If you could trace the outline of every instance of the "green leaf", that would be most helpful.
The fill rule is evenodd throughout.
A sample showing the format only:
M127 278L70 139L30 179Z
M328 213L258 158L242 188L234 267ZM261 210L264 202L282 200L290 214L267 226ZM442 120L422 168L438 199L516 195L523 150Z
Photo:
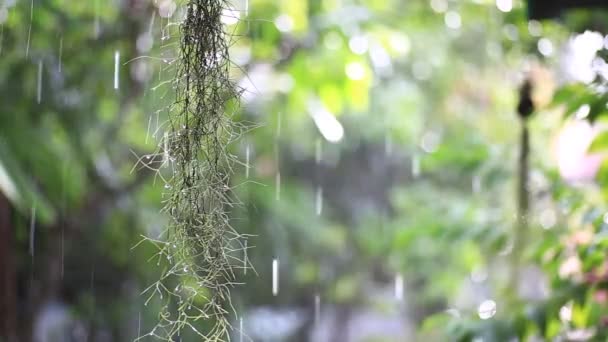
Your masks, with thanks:
M32 207L36 207L37 217L43 224L50 224L55 220L56 214L53 208L41 192L39 192L25 176L27 174L19 164L5 144L0 141L0 190L9 200L14 207L24 216L28 216Z
M592 143L588 149L589 152L603 152L608 150L608 132L603 132L596 136Z

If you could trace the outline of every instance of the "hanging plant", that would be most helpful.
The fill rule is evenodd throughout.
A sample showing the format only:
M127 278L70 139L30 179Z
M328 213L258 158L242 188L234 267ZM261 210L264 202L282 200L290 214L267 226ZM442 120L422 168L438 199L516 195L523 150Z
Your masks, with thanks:
M170 219L163 242L154 241L161 249L160 255L170 261L160 280L146 291L159 296L163 304L158 325L149 335L166 340L173 340L188 328L206 341L223 341L229 339L229 315L232 311L229 292L235 281L234 267L243 267L237 256L242 248L240 235L231 227L228 210L233 205L230 184L230 177L235 159L228 151L228 147L240 134L239 125L232 120L230 110L238 100L240 95L230 77L231 66L228 51L230 37L221 22L222 10L228 6L224 0L189 0L185 6L185 17L180 27L179 53L174 86L176 97L169 115L168 130L160 144L163 163L172 169L171 178L166 181L167 197L165 210ZM173 280L177 280L177 286L173 285L167 286Z

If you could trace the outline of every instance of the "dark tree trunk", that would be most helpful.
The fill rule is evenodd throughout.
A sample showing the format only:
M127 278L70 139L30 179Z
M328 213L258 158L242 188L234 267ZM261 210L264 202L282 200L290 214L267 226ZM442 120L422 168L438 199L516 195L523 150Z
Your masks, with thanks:
M11 208L10 204L4 195L0 193L0 339L10 342L17 341L17 329L16 280L15 263L12 251L13 241L13 228L11 222Z

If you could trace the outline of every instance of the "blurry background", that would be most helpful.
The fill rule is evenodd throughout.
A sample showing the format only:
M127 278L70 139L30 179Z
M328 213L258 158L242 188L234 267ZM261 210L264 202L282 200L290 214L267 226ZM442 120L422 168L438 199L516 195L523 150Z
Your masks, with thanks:
M250 235L248 256L255 269L237 275L246 284L233 288L234 341L483 341L602 340L608 320L608 265L604 248L608 242L608 214L604 220L608 180L602 153L608 146L608 135L603 132L606 101L608 14L600 10L571 10L552 20L529 20L523 0L294 0L290 1L234 0L224 13L225 29L234 34L231 50L235 82L245 89L239 114L233 119L258 125L230 148L242 161L231 181L243 205L232 210L236 230ZM166 262L155 258L156 248L141 237L158 238L168 220L162 213L164 185L152 171L134 167L139 157L154 152L166 129L167 107L174 98L170 82L177 50L175 28L183 14L183 4L169 0L0 0L0 327L0 341L112 341L151 340L162 298L149 299L140 293L157 280ZM539 110L531 120L531 212L524 245L513 249L520 122L516 115L518 88L527 75L534 83L533 101ZM273 259L277 262L278 294L272 292ZM173 341L197 341L187 329ZM510 278L509 266L516 262L520 277Z

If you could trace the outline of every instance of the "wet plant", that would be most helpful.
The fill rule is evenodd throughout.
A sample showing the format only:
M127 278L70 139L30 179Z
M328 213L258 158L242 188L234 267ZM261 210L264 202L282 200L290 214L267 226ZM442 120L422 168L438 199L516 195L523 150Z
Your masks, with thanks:
M170 109L166 133L160 143L157 157L151 160L171 170L168 177L158 174L165 179L166 200L164 209L170 220L163 236L157 240L150 240L159 247L158 257L168 261L160 280L146 290L150 300L156 296L162 303L158 326L147 335L166 340L174 340L187 329L200 336L203 341L229 341L230 315L234 311L230 298L230 290L235 284L235 269L244 267L240 259L243 237L230 225L229 210L237 204L231 190L230 178L236 158L229 152L230 145L239 137L243 127L231 118L241 93L230 78L231 63L228 52L231 38L221 21L222 12L228 5L224 0L189 0L184 5L185 15L179 30L179 53L175 62L175 77L172 83L176 98Z

